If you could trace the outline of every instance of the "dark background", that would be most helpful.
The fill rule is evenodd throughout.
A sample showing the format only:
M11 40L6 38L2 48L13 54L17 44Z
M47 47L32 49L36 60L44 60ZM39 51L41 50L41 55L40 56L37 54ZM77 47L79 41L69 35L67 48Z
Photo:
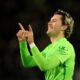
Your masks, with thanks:
M21 61L19 50L18 40L17 39L16 34L20 28L19 29L18 22L21 22L24 26L25 29L28 29L28 25L31 24L34 32L34 36L35 42L38 47L40 50L40 51L44 49L44 47L48 45L50 42L46 34L47 27L47 23L50 19L55 11L58 9L62 9L70 13L74 19L75 20L74 29L72 36L68 39L73 45L75 49L76 55L76 62L75 69L74 80L80 80L80 50L79 52L80 48L80 0L0 0L0 80L44 80L44 76L43 74L37 67L29 69L23 67Z

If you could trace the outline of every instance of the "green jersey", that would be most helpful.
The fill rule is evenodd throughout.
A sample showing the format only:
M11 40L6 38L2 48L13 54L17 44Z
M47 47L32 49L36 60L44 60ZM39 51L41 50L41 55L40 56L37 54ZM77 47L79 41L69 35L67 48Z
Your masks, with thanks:
M40 70L44 72L45 78L45 80L72 80L74 71L75 59L75 52L73 47L71 43L65 38L62 38L60 39L56 42L54 44L52 43L47 46L41 53L35 44L35 46L31 48L32 56L30 54L28 50L28 48L26 42L24 42L20 43L20 50L21 58L22 62L25 67L31 67L38 66Z

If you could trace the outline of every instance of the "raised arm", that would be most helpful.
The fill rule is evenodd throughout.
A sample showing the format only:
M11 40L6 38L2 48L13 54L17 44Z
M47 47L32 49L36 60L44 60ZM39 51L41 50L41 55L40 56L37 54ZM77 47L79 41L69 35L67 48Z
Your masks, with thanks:
M23 66L27 67L31 67L36 66L36 64L33 58L30 54L28 50L27 43L26 44L26 39L28 32L29 31L25 30L21 23L19 23L20 29L17 33L18 41L19 41L20 53Z
M52 68L55 67L60 64L60 60L55 56L50 56L52 57L47 58L41 54L41 53L36 46L32 45L31 48L32 55L34 60L39 68L42 70L47 70ZM30 45L34 43L34 40L33 31L30 25L29 26L29 32L28 30L27 36L28 40L27 40L29 44ZM33 46L35 47L32 47Z
M21 58L23 66L26 67L35 67L36 65L35 60L34 62L33 56L31 56L28 50L28 47L26 42L21 42L23 43L19 43L20 51Z
M36 46L35 45L32 49L31 47L32 56L30 56L26 43L21 43L20 46L20 50L22 61L25 67L26 66L30 66L28 67L32 66L30 65L35 66L35 65L40 66L38 67L42 70L47 70L52 68L55 67L60 64L60 60L55 56L52 56L48 58L44 57L40 52ZM30 46L33 42L34 43L33 31L30 25L29 26L29 31L27 31L27 35L28 40L27 40ZM23 29L21 24L21 28L24 32L24 29ZM22 37L25 37L26 35L23 34Z

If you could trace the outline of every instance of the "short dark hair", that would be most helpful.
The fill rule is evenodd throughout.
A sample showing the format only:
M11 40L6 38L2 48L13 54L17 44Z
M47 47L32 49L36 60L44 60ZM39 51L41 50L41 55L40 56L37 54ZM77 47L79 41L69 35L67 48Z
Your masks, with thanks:
M70 14L65 11L64 11L60 9L57 11L53 13L56 14L57 14L62 16L61 21L62 19L62 24L64 25L68 25L67 29L65 30L65 34L64 32L66 38L69 38L71 35L73 31L74 20L73 19Z

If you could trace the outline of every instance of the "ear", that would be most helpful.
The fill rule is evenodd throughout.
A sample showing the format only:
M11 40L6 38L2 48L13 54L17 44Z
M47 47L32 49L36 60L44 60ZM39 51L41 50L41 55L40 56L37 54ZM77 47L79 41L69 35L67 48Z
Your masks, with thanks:
M67 29L68 26L67 25L63 25L61 28L63 31Z

